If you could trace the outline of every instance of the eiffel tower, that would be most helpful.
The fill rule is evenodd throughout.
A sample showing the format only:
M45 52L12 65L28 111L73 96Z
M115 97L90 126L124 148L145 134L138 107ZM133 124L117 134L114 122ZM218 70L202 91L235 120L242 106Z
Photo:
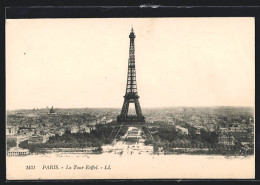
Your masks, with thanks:
M128 67L127 82L123 105L121 111L120 115L117 116L117 121L120 125L112 131L111 137L116 139L118 135L123 135L127 128L131 126L133 127L137 127L141 130L142 130L144 134L146 139L152 139L152 136L146 124L145 119L145 118L142 113L137 90L136 74L135 57L135 46L134 42L135 38L136 37L132 28L129 36L130 40L129 56L128 63ZM129 104L132 103L135 105L135 109L136 115L130 115L128 114L129 108Z
M134 123L145 123L145 118L142 113L139 101L139 98L137 90L136 74L135 61L135 48L134 41L135 37L136 37L132 28L131 32L129 36L130 40L129 56L128 65L128 69L127 82L123 105L122 108L120 115L118 115L117 120L118 123L124 122L133 124ZM136 115L128 115L129 105L129 104L134 102Z

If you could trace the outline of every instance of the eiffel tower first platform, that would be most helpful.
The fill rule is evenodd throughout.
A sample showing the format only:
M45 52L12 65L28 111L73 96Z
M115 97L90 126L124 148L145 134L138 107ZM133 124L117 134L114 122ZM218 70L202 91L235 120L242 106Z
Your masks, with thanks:
M118 134L120 135L124 134L121 130L125 130L130 127L136 127L141 130L144 134L145 135L145 139L149 139L153 140L151 133L145 121L145 118L142 113L141 107L139 102L139 98L137 88L136 74L135 57L135 37L136 37L132 28L129 36L130 40L129 56L128 63L128 67L127 82L123 105L121 111L121 112L117 117L117 122L118 126L113 129L111 136L113 137L110 139L118 139ZM128 113L129 109L129 105L130 103L134 103L136 115L129 115Z

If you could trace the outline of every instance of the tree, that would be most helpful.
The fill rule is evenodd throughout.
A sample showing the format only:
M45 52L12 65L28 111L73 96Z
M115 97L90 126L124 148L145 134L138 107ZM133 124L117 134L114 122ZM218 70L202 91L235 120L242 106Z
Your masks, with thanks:
M154 143L153 149L155 154L156 153L160 150L159 149L158 144L156 143Z
M145 140L144 144L147 145L154 143L151 141L153 140Z
M96 147L98 148L94 150L95 152L102 153L103 150L101 146L98 146L100 147Z
M29 148L28 143L28 141L23 141L19 143L19 147L26 149L28 149Z
M7 149L12 148L10 147L15 147L16 145L16 141L14 140L7 140Z
M234 149L235 152L241 154L243 145L242 144L240 140L238 138L235 142Z

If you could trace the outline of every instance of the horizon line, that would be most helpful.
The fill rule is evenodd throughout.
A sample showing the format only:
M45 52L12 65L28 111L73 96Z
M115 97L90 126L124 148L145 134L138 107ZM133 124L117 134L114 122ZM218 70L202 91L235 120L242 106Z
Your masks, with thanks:
M215 107L236 107L251 108L255 108L255 106L251 106L237 105L209 105L207 106L167 106L149 107L142 107L142 109L146 109L167 108L196 108ZM54 107L53 105L53 109L121 109L121 107ZM43 107L39 108L35 107L31 108L20 108L10 109L6 109L6 111L26 110L28 110L39 109L37 110L46 109L51 109L52 105L51 107Z

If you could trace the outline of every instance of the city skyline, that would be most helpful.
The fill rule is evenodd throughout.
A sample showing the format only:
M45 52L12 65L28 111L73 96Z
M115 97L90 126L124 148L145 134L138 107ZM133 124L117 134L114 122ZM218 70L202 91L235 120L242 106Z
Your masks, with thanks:
M64 108L121 108L125 90L129 45L129 36L132 24L136 35L136 69L138 92L142 108L171 107L238 106L254 107L254 18L136 18L126 19L121 19L107 19L101 23L101 19L48 19L26 20L6 20L6 106L7 110L16 109L26 109L51 107Z

